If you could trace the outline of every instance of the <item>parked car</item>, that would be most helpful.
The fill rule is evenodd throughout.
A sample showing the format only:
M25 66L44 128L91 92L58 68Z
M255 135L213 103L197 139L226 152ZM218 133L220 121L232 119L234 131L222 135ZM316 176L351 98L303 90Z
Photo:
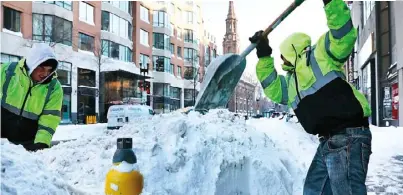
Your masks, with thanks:
M109 107L107 115L107 129L118 129L123 126L123 125L128 123L137 117L150 116L154 115L155 113L151 107L146 105L114 105L110 107Z

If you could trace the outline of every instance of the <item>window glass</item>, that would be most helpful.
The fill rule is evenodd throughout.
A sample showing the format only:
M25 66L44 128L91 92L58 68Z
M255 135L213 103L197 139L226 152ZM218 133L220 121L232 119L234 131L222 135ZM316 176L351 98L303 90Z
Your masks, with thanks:
M142 29L140 29L140 42L142 45L149 46L148 42L149 40L149 36L148 38L149 33L146 31Z
M79 35L79 48L80 50L89 51L93 52L94 38L95 37L90 36L80 32Z
M145 8L147 7L141 6L140 7L140 16L141 20L145 21L145 22L149 23L149 9Z
M101 29L107 31L109 31L110 27L110 23L111 23L110 19L110 15L109 12L105 11L102 11L101 20Z
M4 13L3 17L4 17L3 27L8 30L15 32L21 32L21 23L20 12L10 8L6 7L4 7Z
M15 62L19 61L22 58L19 56L12 55L1 53L0 63L2 63Z
M94 7L84 2L80 1L79 4L79 19L82 21L84 21L91 24L94 24Z

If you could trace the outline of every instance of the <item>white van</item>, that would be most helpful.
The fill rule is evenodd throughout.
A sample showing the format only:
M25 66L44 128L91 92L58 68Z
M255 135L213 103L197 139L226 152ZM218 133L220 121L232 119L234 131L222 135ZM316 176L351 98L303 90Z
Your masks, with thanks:
M107 128L110 129L118 129L132 120L137 117L150 116L155 114L153 110L150 106L144 105L114 105L110 107L109 107L107 115L108 125L107 123Z

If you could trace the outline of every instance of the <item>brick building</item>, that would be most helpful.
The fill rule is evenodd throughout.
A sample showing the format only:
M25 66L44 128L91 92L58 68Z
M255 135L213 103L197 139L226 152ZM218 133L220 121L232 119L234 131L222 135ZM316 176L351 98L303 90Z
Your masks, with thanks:
M107 109L110 105L123 102L134 98L141 99L153 107L157 113L167 112L193 104L193 97L200 88L200 82L203 77L205 62L210 61L217 56L215 37L210 35L204 27L200 4L190 1L175 1L169 2L153 1L48 1L20 2L0 1L1 63L16 61L24 57L37 42L47 42L54 48L61 65L58 75L64 91L63 110L63 123L82 123L87 115L95 115L104 122ZM142 75L141 70L148 72ZM161 63L157 65L158 58Z

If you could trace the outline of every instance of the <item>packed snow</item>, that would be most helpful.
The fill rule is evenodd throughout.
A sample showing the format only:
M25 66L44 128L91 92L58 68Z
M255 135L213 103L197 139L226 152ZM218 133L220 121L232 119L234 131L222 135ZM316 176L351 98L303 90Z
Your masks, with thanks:
M246 120L236 117L226 110L215 110L203 115L192 111L187 115L177 112L155 116L150 120L136 120L118 130L111 131L105 130L105 124L74 126L60 126L57 131L58 140L73 139L73 141L58 144L50 149L33 153L26 152L21 146L15 146L2 139L1 148L2 175L1 188L2 194L103 194L105 176L112 167L112 157L116 149L116 138L129 137L133 138L133 147L138 160L137 168L144 176L144 184L143 195L153 194L224 194L302 194L303 182L318 143L317 138L304 132L299 124L288 123L283 120L265 118ZM403 128L384 128L372 127L373 141L371 158L367 182L370 194L403 194L403 147L400 143L403 136Z

